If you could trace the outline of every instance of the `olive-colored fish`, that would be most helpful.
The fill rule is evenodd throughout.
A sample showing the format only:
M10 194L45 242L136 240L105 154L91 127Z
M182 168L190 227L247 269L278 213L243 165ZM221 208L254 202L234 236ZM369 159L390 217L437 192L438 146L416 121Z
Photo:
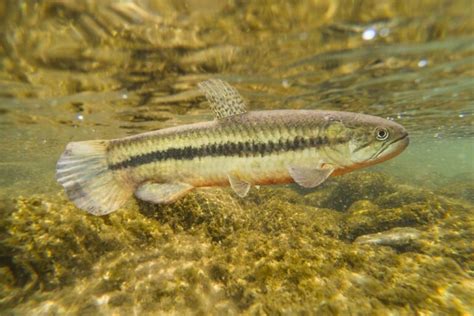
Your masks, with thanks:
M76 206L95 215L109 214L122 206L134 192L136 198L155 203L170 203L197 187L230 185L240 197L245 197L252 185L277 184L295 182L304 187L310 188L318 186L330 176L340 175L359 168L382 162L397 155L406 148L409 142L408 135L402 126L391 121L372 116L346 112L307 110L280 110L247 112L244 100L234 88L224 81L214 79L199 83L199 87L206 96L216 116L216 120L168 128L125 138L110 140L99 140L69 143L57 164L57 179Z

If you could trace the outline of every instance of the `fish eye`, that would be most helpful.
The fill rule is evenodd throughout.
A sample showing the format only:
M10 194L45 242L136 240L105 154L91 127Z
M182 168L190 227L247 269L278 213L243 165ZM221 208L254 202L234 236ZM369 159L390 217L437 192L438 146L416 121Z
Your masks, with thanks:
M376 139L380 141L382 141L386 140L389 136L389 131L385 128L376 128L375 133Z

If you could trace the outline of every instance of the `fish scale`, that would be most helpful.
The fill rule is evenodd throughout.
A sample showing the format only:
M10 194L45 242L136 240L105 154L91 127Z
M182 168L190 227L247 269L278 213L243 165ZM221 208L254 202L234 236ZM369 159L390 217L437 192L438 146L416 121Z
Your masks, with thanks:
M238 122L234 119L222 127L223 122L213 122L204 126L198 126L202 131L197 134L201 137L196 137L196 129L180 131L174 128L168 136L161 133L144 136L144 140L134 138L132 142L128 139L112 142L109 151L110 155L118 155L121 159L113 159L109 167L113 170L118 170L124 168L130 168L170 159L181 160L187 160L196 157L204 158L208 157L225 156L231 158L274 155L291 150L301 150L312 147L346 142L347 139L337 137L331 140L324 136L312 136L319 134L320 130L317 125L303 129L292 124L292 120L284 121L285 111L275 111L270 113L258 113L247 115ZM271 133L271 126L275 126L274 120L281 123L276 125L279 132ZM176 133L180 135L179 139L175 138ZM118 153L127 152L127 156ZM176 141L169 141L169 138Z

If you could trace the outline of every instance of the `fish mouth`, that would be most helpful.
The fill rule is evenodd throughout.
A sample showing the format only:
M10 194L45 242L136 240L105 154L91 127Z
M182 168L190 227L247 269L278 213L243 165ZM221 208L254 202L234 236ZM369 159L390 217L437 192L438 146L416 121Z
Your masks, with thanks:
M378 163L392 158L396 156L402 152L409 144L409 140L408 133L405 132L403 135L391 141L386 143L369 159L371 162ZM384 155L387 149L392 149L388 153Z

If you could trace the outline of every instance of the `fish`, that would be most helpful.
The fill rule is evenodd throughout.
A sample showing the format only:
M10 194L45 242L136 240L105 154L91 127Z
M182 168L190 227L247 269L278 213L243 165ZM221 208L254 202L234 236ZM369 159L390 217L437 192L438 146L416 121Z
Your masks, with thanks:
M239 197L245 197L252 186L278 184L296 183L305 188L314 188L325 182L329 177L341 175L358 169L380 163L400 154L409 144L408 134L404 127L390 120L365 114L337 111L313 110L283 110L247 111L247 103L235 87L220 79L209 79L198 84L198 88L206 98L215 116L214 120L166 128L118 139L82 141L69 143L57 162L56 179L63 187L68 197L77 207L97 216L109 214L120 208L134 195L138 199L157 204L165 204L174 202L195 188L219 186L230 186Z

